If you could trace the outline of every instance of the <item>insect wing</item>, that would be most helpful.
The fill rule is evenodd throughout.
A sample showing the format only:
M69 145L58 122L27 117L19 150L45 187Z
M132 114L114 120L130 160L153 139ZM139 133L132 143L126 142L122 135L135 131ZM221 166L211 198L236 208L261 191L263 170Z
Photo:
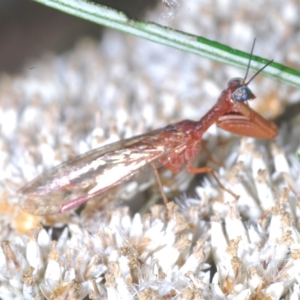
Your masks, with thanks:
M157 133L159 131L155 131L150 135L142 135L118 142L93 150L75 158L65 162L43 173L20 190L21 194L20 205L26 211L33 214L43 215L54 214L74 208L79 205L132 177L139 169L159 158L173 149L165 145Z

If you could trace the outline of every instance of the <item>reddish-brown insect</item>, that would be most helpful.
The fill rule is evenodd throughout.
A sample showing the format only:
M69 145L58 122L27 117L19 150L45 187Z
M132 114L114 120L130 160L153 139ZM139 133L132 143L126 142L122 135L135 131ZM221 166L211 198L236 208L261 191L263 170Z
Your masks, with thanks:
M236 197L234 193L224 188L210 167L194 168L192 164L201 148L201 141L204 133L215 121L218 127L236 134L265 139L274 138L277 134L277 128L274 123L265 119L247 105L247 101L256 98L247 85L252 79L272 62L271 60L255 74L249 81L245 82L247 75L248 69L245 78L235 78L229 81L227 88L222 92L216 104L198 121L185 120L175 124L138 136L111 144L91 151L59 165L45 172L21 189L22 196L20 202L21 207L29 213L43 215L59 213L73 209L135 175L141 168L149 164L161 164L175 173L180 172L185 164L190 173L199 173L210 172L220 185L224 189ZM250 64L250 58L248 68Z

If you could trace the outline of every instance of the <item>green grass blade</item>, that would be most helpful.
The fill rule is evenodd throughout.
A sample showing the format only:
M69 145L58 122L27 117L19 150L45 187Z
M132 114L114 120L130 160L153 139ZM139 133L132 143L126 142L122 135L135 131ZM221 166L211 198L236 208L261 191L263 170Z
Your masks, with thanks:
M245 52L234 49L227 46L211 40L193 35L167 27L161 26L157 24L141 22L129 19L125 14L104 6L83 0L35 0L35 1L67 13L90 21L104 26L112 28L168 46L188 52L192 53L237 67L246 69L249 59L249 54ZM297 71L275 62L271 63L262 73L269 77L296 87L300 87L300 72ZM253 55L251 65L251 70L256 71L270 60L263 58Z

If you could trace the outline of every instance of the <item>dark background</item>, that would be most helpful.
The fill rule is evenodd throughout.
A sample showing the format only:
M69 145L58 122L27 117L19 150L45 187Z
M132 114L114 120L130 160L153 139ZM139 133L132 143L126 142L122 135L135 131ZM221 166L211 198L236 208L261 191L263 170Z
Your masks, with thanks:
M59 53L72 47L81 35L99 38L103 29L102 26L74 17L35 2L27 0L0 0L0 71L16 72L20 70L27 59L37 57L44 52L49 51ZM141 19L145 11L155 5L156 1L142 0L96 0L95 2L106 5L125 12L130 18Z

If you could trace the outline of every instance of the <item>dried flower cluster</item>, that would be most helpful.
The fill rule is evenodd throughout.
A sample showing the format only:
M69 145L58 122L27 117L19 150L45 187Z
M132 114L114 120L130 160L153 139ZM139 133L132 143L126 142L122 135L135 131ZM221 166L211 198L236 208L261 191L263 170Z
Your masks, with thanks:
M81 41L73 51L60 56L46 56L39 61L32 62L24 72L15 76L4 74L0 76L0 184L0 229L0 299L135 299L300 299L300 246L299 207L300 165L296 153L300 153L299 121L282 123L278 138L273 141L257 141L253 139L236 137L213 127L206 133L205 144L208 151L205 163L213 166L221 182L241 197L237 201L229 194L219 189L213 179L208 176L201 182L197 178L194 197L180 195L167 206L151 205L149 213L142 213L113 197L108 201L91 201L81 212L42 217L28 215L19 209L17 189L44 170L62 161L93 148L186 118L198 119L211 107L230 78L239 75L236 69L217 66L212 62L170 49L163 53L160 46L108 31L100 44L86 39ZM265 7L253 6L251 12L257 16L257 28L253 27L248 17L249 2L222 3L222 12L215 9L215 2L187 1L172 10L172 26L234 45L239 40L245 50L251 46L255 32L259 54L265 48L267 57L281 42L283 54L293 44L292 52L286 60L290 63L298 63L300 37L287 38L297 29L297 1L285 1L284 8L275 1L266 2L270 18L265 17ZM270 118L279 114L287 102L299 100L299 92L258 77L250 86L259 98L253 102L259 112ZM141 191L151 187L151 195L155 194L155 182L142 176L125 187L128 198L137 194L140 199L150 196ZM185 191L191 178L184 173L163 179L170 191ZM277 10L283 13L272 19ZM271 36L278 36L275 42Z
M253 160L246 167L240 157L248 155L241 154L229 173L225 175L236 186L246 179L249 185L257 185L251 191L257 191L255 196L245 190L241 195L241 201L230 200L226 202L224 194L221 202L205 202L205 194L209 189L209 185L198 192L204 196L201 200L185 199L175 204L171 202L167 207L153 206L150 213L142 216L138 213L131 217L126 207L92 214L83 212L76 222L75 218L61 231L57 242L52 241L53 231L37 227L27 236L17 236L12 242L2 241L0 258L1 274L1 299L78 299L82 299L88 295L92 299L251 299L279 299L283 296L287 299L298 299L300 295L298 282L300 254L299 232L296 226L300 211L293 193L286 187L278 199L273 198L269 183L275 183L268 169L258 169L254 177L255 160L260 158L253 156ZM269 208L263 212L264 201L270 201ZM248 205L247 210L243 204L243 200L247 200ZM261 215L260 220L254 217L257 212ZM290 177L290 181L297 182L294 178ZM248 172L253 173L245 179ZM281 180L279 186L285 181Z

